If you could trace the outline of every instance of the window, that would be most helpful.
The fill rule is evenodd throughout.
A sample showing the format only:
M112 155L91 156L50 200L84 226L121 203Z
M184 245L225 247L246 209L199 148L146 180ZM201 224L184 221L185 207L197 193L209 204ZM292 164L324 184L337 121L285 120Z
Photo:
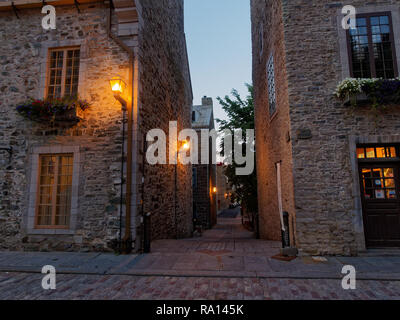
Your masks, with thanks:
M62 48L60 49L51 49L49 53L48 78L47 83L47 98L60 98L66 96L70 96L72 97L77 96L78 92L79 74L80 52L80 48Z
M40 155L39 160L39 169L38 192L36 215L36 229L42 228L69 229L69 224L71 209L72 177L73 173L73 154L51 154L49 155Z
M268 61L267 68L268 91L269 103L269 111L271 117L276 111L276 99L275 84L274 63L274 58L272 54Z
M394 168L363 168L362 171L362 179L364 194L365 199L397 199L396 186L394 171Z
M397 156L397 151L395 146L391 146L387 147L383 146L378 146L380 147L361 147L357 148L357 158L360 159L373 159L396 158Z
M385 13L381 14L377 14L357 15L356 24L356 29L349 29L348 34L348 40L351 76L355 78L381 78L390 79L398 76L393 33L391 17L391 13Z

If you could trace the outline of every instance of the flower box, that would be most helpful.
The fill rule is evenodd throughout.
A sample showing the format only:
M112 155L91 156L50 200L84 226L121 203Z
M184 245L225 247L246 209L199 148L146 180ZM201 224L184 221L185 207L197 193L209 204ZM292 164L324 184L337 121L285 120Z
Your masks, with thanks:
M382 107L388 105L400 105L400 79L357 79L347 78L338 85L334 94L339 99L347 106L370 105L375 108Z
M37 100L31 99L24 103L17 106L17 112L23 116L33 121L40 122L47 122L51 123L58 122L63 122L76 123L81 121L76 112L83 112L90 106L86 101L77 99L77 98L66 97L61 99L53 99Z
M348 97L344 100L343 101L344 105L348 106L355 105L366 105L370 103L370 101L368 97L365 93L359 93L357 94L352 96L348 95Z

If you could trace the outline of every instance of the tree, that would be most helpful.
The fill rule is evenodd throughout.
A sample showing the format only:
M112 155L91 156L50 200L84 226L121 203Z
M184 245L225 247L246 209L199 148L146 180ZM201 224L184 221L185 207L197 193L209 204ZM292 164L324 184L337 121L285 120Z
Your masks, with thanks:
M227 96L223 99L219 97L217 98L223 109L227 115L227 120L216 119L219 124L219 129L220 133L227 129L232 132L236 129L242 129L243 137L242 151L245 152L247 143L246 138L246 130L255 128L253 93L253 86L249 84L246 84L249 93L245 100L242 99L236 89L233 89L231 93L233 98ZM251 216L251 221L254 228L256 226L258 210L257 189L257 174L255 169L251 175L245 176L236 175L236 168L240 167L235 161L233 153L232 156L233 161L232 164L227 166L225 173L234 191L233 197L241 203L244 208ZM221 142L222 155L227 156L223 147Z

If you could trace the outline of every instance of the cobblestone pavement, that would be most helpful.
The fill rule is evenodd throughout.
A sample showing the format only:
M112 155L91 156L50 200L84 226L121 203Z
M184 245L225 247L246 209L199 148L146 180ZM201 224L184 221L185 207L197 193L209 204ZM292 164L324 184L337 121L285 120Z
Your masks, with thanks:
M152 254L140 255L117 256L112 254L80 253L0 252L0 299L194 299L358 299L400 299L400 254L390 253L387 257L380 252L372 251L361 257L327 257L324 263L306 256L289 262L274 260L273 256L279 252L280 243L254 239L252 234L241 227L240 216L236 219L221 219L221 223L200 238L177 240L163 240L152 242ZM42 289L41 284L42 277L41 270L44 265L53 265L57 272L57 290L48 292ZM353 265L357 272L357 290L348 291L342 290L341 281L344 276L341 272L344 265Z
M211 230L206 231L202 237L190 239L176 240L161 240L152 242L152 250L151 254L118 256L113 254L53 252L0 252L0 272L17 272L40 273L44 265L53 265L59 274L125 275L134 276L210 277L257 278L328 279L342 279L342 268L346 265L354 266L357 272L357 280L393 280L400 281L400 253L385 256L380 252L369 252L367 256L353 257L328 257L323 261L316 260L311 257L301 257L289 262L272 259L279 253L280 243L253 239L253 234L242 227L240 217L233 219L220 219L221 223Z
M31 299L35 299L118 300L132 299L137 300L191 300L195 299L206 300L265 300L326 300L375 300L379 299L400 300L400 282L380 281L357 281L357 290L351 291L346 291L341 288L341 280L313 280L277 279L215 278L193 277L155 277L76 275L57 275L57 290L47 291L41 288L42 275L38 274L14 273L0 273L0 299Z

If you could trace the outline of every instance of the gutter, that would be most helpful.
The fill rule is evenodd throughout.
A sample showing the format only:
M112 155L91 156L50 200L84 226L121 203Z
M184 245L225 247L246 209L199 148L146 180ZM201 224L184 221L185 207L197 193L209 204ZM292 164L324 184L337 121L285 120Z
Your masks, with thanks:
M127 168L126 191L126 202L125 233L124 237L119 245L123 253L127 254L131 253L132 249L131 220L131 207L132 185L132 170L133 164L132 157L133 135L133 119L134 101L133 97L134 89L134 51L129 47L115 35L111 31L111 21L112 7L110 1L105 1L107 13L107 34L112 39L123 49L129 54L129 99L127 108L128 118L128 126L127 149Z

